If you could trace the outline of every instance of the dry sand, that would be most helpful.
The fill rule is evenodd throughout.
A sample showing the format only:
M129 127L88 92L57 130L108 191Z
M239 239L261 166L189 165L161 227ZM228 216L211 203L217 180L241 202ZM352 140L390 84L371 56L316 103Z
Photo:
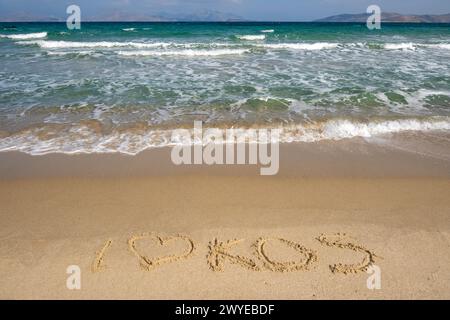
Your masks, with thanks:
M258 176L258 169L250 166L212 167L175 167L170 164L169 150L165 149L150 151L135 157L112 155L71 156L53 155L33 157L17 153L0 154L0 299L32 298L81 299L94 298L199 299L340 299L360 298L367 299L450 298L450 162L444 159L428 157L356 141L350 142L282 146L280 175L272 177ZM68 290L66 286L68 265L78 265L81 269L81 290ZM366 283L369 275L366 271L373 263L381 270L381 290L369 290Z

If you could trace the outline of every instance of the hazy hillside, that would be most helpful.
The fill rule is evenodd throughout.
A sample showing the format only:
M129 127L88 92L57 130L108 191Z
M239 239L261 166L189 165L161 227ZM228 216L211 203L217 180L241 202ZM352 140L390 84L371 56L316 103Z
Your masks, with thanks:
M177 21L207 21L205 22L214 21L220 22L235 21L245 21L242 17L233 14L220 12L218 11L205 10L196 13L176 14L163 13L153 14L142 13L138 14L117 11L95 16L82 16L82 20L87 22L90 21L97 21L116 22L121 21L128 22L133 21L140 22ZM66 17L33 16L24 14L21 14L16 16L10 17L0 16L0 21L7 22L14 22L43 21L65 21Z
M384 12L382 15L382 22L403 22L426 23L450 23L450 14L438 15L405 15L397 13L393 13ZM319 22L366 22L370 14L362 13L360 14L343 14L327 17L315 21Z

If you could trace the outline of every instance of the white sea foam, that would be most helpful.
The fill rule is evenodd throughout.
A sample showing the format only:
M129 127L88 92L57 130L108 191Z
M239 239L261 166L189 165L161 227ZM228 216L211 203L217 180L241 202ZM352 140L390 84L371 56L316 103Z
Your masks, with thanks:
M386 43L385 45L384 43L384 48L388 50L414 50L416 49L416 45L413 43Z
M173 130L154 130L150 129L139 132L133 131L115 131L106 135L100 134L85 125L72 125L50 138L41 139L42 127L31 129L0 139L0 151L19 151L35 155L39 155L51 153L64 153L68 154L81 153L120 153L135 155L147 149L160 147L171 146L181 143L182 139L172 139ZM339 140L359 137L368 138L391 133L399 133L407 131L421 131L450 130L450 117L445 117L420 120L416 119L388 120L383 121L361 122L346 120L333 120L312 124L285 126L281 127L280 143L298 142L305 142L309 143L324 140Z
M253 41L264 40L266 36L264 35L237 35L236 37L241 40Z
M314 50L331 49L339 47L342 48L363 48L368 46L368 43L338 43L319 42L315 43L284 43L262 44L256 44L259 46L270 49L281 49L304 50ZM390 50L398 50L413 51L419 48L432 48L445 49L450 50L450 44L445 43L435 44L413 43L386 43L381 45L383 49Z
M242 46L242 44L230 43L195 43L173 42L139 42L129 41L125 42L113 41L81 42L71 41L30 40L26 39L32 39L32 34L29 34L30 38L19 38L26 35L15 35L17 40L23 40L16 43L22 45L36 45L45 49L59 49L82 48L98 49L117 48L133 48L140 49L163 48L186 48L184 49L198 48L232 47L236 48ZM368 46L368 44L362 43L341 43L317 42L315 43L254 43L253 46L276 50L319 50L339 48L363 48ZM419 48L432 48L450 50L450 44L446 43L429 44L421 43L387 43L379 45L387 50L393 50L413 51ZM243 40L264 40L265 35L249 35L247 36L236 36ZM3 37L13 37L8 35Z
M262 33L272 33L275 31L273 29L270 29L266 30L261 30Z
M227 49L205 50L194 50L188 49L186 50L159 51L142 50L130 51L119 51L118 54L124 56L165 56L169 55L176 56L210 56L233 55L240 55L250 51L249 50L243 49Z
M434 48L450 50L450 44L446 44L443 43L439 44L431 44L423 45L430 48Z
M335 120L326 122L321 131L320 136L323 139L330 139L335 140L356 137L370 137L383 134L393 133L397 133L405 131L420 131L443 130L450 130L450 122L448 118L440 120L428 120L408 119L374 122L364 123L360 123L348 120Z
M96 53L93 51L47 51L47 54L51 56L58 56L75 55L91 55Z
M62 41L54 41L39 40L35 41L21 41L17 44L26 45L37 45L42 48L49 49L79 48L109 48L120 47L143 48L169 47L171 43L158 42L158 43L131 42L111 42L107 41L95 42L84 42Z
M137 29L135 28L124 28L121 30L128 32L134 31Z
M5 38L7 38L15 40L37 39L48 37L47 36L47 32L40 32L38 33L20 34L2 35L0 35L0 37Z
M423 43L385 43L383 47L388 50L415 50L418 48L430 48L445 49L450 50L450 44L446 43L429 44Z
M282 49L303 50L313 50L332 49L338 47L339 44L335 43L317 42L319 43L286 43L268 44L264 44L259 46L270 49Z
M356 137L369 138L385 134L400 133L410 131L424 132L428 131L445 130L450 130L450 118L447 117L440 119L420 120L416 119L389 120L385 121L359 122L348 120L331 120L324 122L305 126L300 125L284 128L281 138L281 142L315 142L325 140L338 140L354 138Z

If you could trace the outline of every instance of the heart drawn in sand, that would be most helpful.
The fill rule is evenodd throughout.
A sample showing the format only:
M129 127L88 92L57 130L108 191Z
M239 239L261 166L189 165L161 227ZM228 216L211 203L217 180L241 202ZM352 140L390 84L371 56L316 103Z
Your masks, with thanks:
M130 250L138 257L141 267L145 270L149 271L160 265L168 263L175 262L182 259L185 259L192 255L195 249L195 246L193 240L185 236L180 235L170 236L162 236L157 234L151 233L144 233L137 236L132 236L128 241L128 245ZM150 258L139 252L136 245L137 241L147 239L155 241L158 245L163 246L168 246L177 242L178 241L182 241L186 243L186 249L180 254L174 254L158 257Z

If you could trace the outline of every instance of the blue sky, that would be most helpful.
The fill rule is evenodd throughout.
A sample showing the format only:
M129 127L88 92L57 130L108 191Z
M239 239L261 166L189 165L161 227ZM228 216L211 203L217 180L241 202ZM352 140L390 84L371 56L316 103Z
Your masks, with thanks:
M116 12L131 14L152 14L157 15L163 12L171 14L192 13L208 10L215 10L238 15L250 20L310 20L341 13L363 13L370 4L378 4L385 12L396 12L408 14L437 14L450 13L450 0L69 0L0 0L0 17L29 16L45 16L64 17L66 7L70 4L78 4L81 8L84 16L92 18L103 16Z

